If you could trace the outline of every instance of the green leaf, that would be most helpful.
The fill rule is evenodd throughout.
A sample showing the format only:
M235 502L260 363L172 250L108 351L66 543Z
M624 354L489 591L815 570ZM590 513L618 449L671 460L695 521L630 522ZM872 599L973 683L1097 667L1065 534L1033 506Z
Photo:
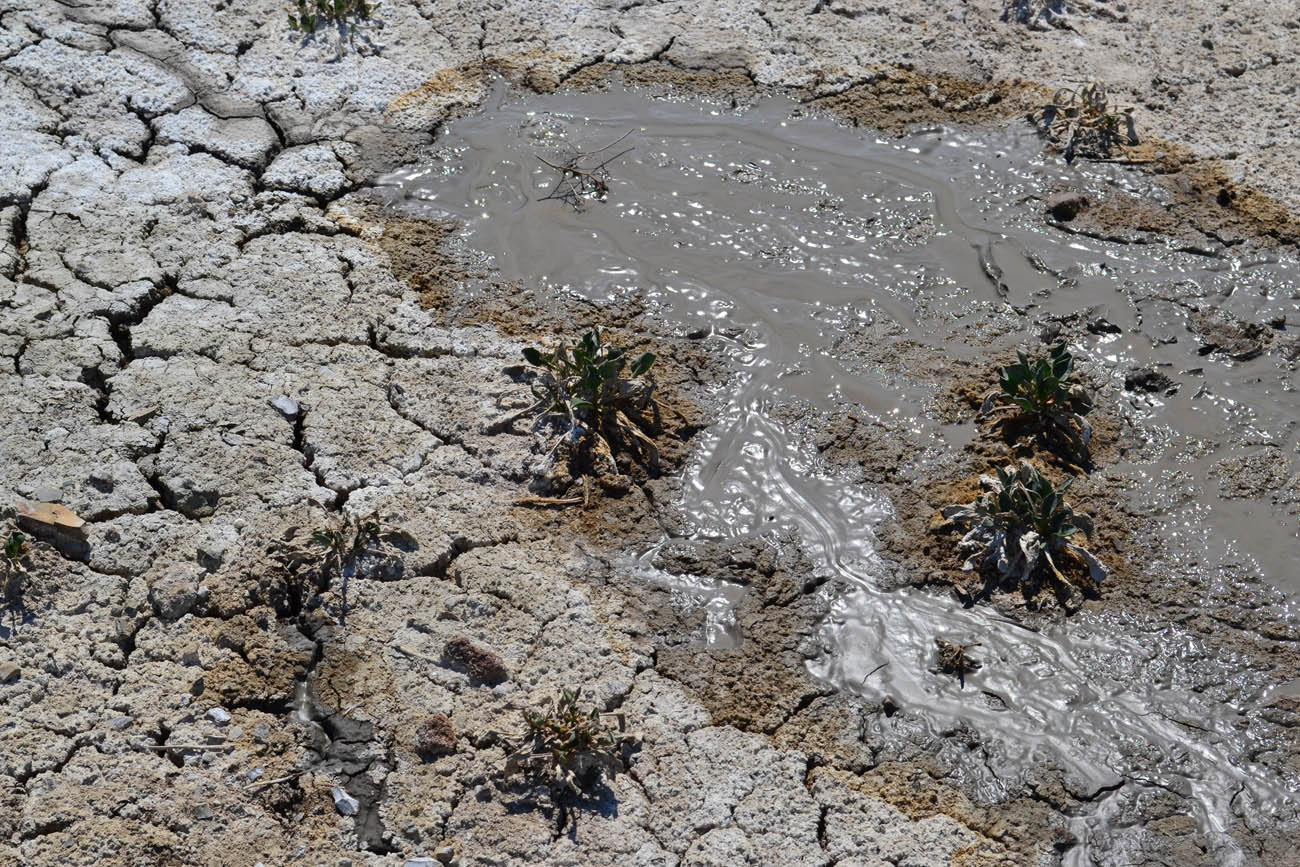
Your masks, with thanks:
M599 365L595 370L598 380L597 385L614 380L618 375L621 365L618 359L608 360Z
M634 377L640 377L648 373L656 361L657 357L654 353L646 352L635 359L632 363L630 370L630 374Z

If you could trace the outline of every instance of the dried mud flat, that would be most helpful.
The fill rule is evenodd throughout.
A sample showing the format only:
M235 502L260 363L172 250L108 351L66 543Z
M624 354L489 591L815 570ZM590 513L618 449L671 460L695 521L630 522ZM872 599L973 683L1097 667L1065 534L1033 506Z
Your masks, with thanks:
M1195 792L1163 776L1157 754L1130 780L1081 778L1046 759L1003 779L1008 764L974 723L931 727L922 711L837 691L807 671L829 652L819 631L845 588L817 573L796 539L661 546L649 564L666 575L700 575L741 587L736 648L705 646L706 615L667 583L647 582L626 558L682 531L678 485L731 373L706 333L677 328L636 302L600 306L505 281L449 243L447 227L390 215L367 189L376 174L422 158L444 123L484 100L497 74L537 90L602 87L612 74L638 85L745 100L784 87L819 108L890 133L937 121L999 124L1078 72L1113 72L1162 143L1138 167L1165 195L1114 193L1062 227L1136 243L1160 239L1213 252L1295 246L1294 170L1279 146L1297 27L1270 3L1172 13L1087 3L1047 30L1001 19L1001 6L797 7L512 5L478 8L395 3L355 45L292 39L278 4L118 3L91 6L13 2L0 7L0 352L7 360L0 503L59 502L87 521L78 530L23 523L36 538L0 632L0 862L26 864L966 864L1288 864L1297 834L1294 815L1237 795L1217 836L1198 823ZM1244 573L1209 582L1137 512L1119 517L1103 550L1118 578L1086 612L1173 625L1196 653L1161 657L1164 673L1211 702L1241 705L1239 759L1294 780L1300 705L1281 695L1251 707L1242 698L1295 677L1297 626L1285 600ZM514 506L545 458L544 442L503 418L520 405L519 348L597 321L662 355L664 473L611 479L588 510L538 510ZM946 477L956 485L999 456L968 447L943 473L902 429L872 417L789 405L827 466L887 492L901 519L880 541L901 585L946 583L948 564L917 550ZM492 779L524 709L573 684L625 715L642 739L627 775L560 812ZM324 587L303 586L277 553L336 517L374 513L400 533L401 556ZM854 338L862 365L904 372L956 421L965 410L950 395L965 368L864 330ZM1286 335L1215 317L1207 302L1201 334L1216 353L1253 352L1285 372L1294 357ZM1289 456L1253 451L1220 467L1220 484L1289 504ZM1002 310L968 346L991 359L1027 339L1027 316ZM1157 448L1117 409L1108 454ZM1038 625L1061 615L998 599L1007 616ZM1081 495L1127 484L1102 464ZM438 713L450 722L432 755L420 733ZM1097 322L1084 314L1057 327L1081 335ZM1096 839L1083 846L1077 820L1091 818Z

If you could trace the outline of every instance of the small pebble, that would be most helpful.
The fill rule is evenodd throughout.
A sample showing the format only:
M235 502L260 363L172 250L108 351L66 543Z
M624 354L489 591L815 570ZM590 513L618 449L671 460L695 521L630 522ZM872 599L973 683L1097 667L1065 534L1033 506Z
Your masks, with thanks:
M336 809L341 815L350 816L355 816L359 809L359 802L345 791L342 787L334 786L331 791L331 793Z
M224 560L226 552L226 545L215 541L202 544L197 548L197 554L200 564L213 571L220 566Z
M286 395L281 395L270 401L271 405L286 417L291 419L297 416L300 408L298 403Z
M0 683L7 683L18 680L21 675L21 668L17 663L10 661L0 663Z
M133 720L133 716L120 716L110 720L109 725L116 730L120 731L124 730L132 724Z
M208 820L213 818L213 813L207 805L203 804L199 804L194 807L193 812L194 817L199 820Z
M215 706L207 711L207 717L218 726L223 726L229 723L231 719L231 715L223 708L219 706Z
M434 850L434 857L443 864L449 864L455 856L455 849L453 845L449 843L443 843Z

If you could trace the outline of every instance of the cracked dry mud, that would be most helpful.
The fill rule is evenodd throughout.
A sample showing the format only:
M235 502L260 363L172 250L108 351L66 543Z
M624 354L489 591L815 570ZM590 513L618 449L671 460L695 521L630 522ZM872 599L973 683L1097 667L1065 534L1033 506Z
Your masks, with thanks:
M1002 3L588 4L391 2L351 46L290 36L280 2L0 2L0 358L8 409L0 423L0 502L7 530L19 500L60 502L87 522L80 531L23 523L36 538L1 628L0 863L33 865L426 864L445 841L466 864L897 865L1294 863L1295 819L1243 805L1226 823L1235 850L1206 837L1186 789L1165 780L1153 754L1139 787L1084 779L1045 760L1012 768L974 723L933 725L922 711L839 691L806 670L828 653L819 631L846 586L817 572L797 539L782 537L663 547L634 569L626 558L681 530L678 482L732 372L707 342L633 302L602 306L495 279L487 264L448 244L455 227L390 214L368 190L376 175L426 156L446 123L486 99L496 74L538 91L626 82L746 102L765 90L786 90L821 109L885 133L949 121L999 125L1061 82L1101 73L1140 109L1153 139L1139 155L1159 195L1140 197L1119 186L1073 210L1061 229L1128 242L1164 239L1194 249L1296 244L1296 170L1287 149L1299 20L1271 3L1155 5L1082 4L1047 30L1002 20ZM521 406L520 346L599 322L661 353L665 473L614 481L588 510L538 511L513 505L544 462L544 443L504 418ZM1196 570L1152 537L1118 542L1108 556L1168 569L1164 581L1121 580L1097 610L1168 619L1229 663L1165 672L1225 703L1296 675L1296 624L1285 602L1242 575L1207 585L1208 600L1175 589ZM572 684L626 717L643 740L628 772L562 817L491 781L522 710ZM894 424L856 412L788 407L826 462L890 493L902 520L880 539L905 584L944 583L900 535L926 536L916 444ZM400 558L362 562L346 584L303 586L276 554L337 516L375 513L403 535ZM1280 448L1248 442L1213 466L1223 496L1297 501ZM1296 778L1300 704L1278 697L1243 721L1249 761ZM737 644L707 646L708 618L669 581L644 580L646 568L662 576L699 575L736 587ZM1197 330L1208 352L1290 362L1286 340L1206 311ZM1005 311L976 346L1001 351L1024 318ZM923 386L949 386L962 365L915 358ZM1081 847L1076 818L1096 817L1124 832ZM866 331L853 349L872 365L906 368L907 349L876 357Z

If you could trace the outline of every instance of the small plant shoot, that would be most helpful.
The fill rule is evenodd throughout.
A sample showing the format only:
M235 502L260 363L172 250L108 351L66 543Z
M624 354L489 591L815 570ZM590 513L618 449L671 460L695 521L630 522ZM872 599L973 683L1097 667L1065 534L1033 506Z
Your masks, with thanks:
M7 606L21 606L20 598L23 575L27 572L24 562L28 552L28 539L24 533L14 530L4 536L2 553L0 553L0 601Z
M1087 463L1091 428L1083 416L1091 410L1091 402L1083 387L1071 381L1074 358L1063 343L1051 348L1047 356L1031 360L1024 351L1018 352L1018 362L1001 369L998 388L986 395L980 411L982 417L999 416L993 426L1007 426L1043 437L1064 457L1074 462Z
M593 707L585 709L580 704L581 690L564 689L559 696L537 710L524 710L523 715L527 730L522 744L505 761L504 776L522 773L550 786L556 794L570 793L576 795L589 791L604 778L612 781L624 768L624 750L635 740L625 733L625 720L622 714L606 714Z
M998 469L995 476L981 476L980 483L985 492L972 503L942 508L942 516L965 532L958 549L970 555L963 565L963 571L978 571L986 578L985 591L997 586L1014 585L1031 594L1041 586L1044 577L1055 587L1068 606L1077 606L1077 590L1059 567L1066 557L1086 567L1093 585L1104 581L1107 570L1087 548L1070 542L1079 532L1092 533L1091 519L1073 511L1064 498L1072 479L1057 487L1027 462Z
M1030 116L1042 134L1058 148L1068 163L1078 155L1091 159L1108 159L1117 146L1138 143L1131 107L1121 110L1112 106L1105 86L1098 81L1072 88L1062 88L1055 93L1051 101Z
M313 544L321 550L321 560L323 567L340 573L355 559L368 551L372 543L377 543L381 534L380 523L370 518L336 524L325 529L318 529L312 532L311 537Z
M22 532L12 531L6 535L4 539L3 552L6 568L12 571L23 571L22 561L26 554L27 544L27 537Z
M341 32L346 31L349 39L355 36L358 23L372 17L379 7L379 3L372 3L367 0L296 0L296 12L289 12L288 19L290 29L309 36L315 33L318 28L330 25L337 26Z
M562 341L552 352L529 346L523 350L523 359L539 372L531 387L536 403L525 412L538 415L538 419L560 417L568 428L551 449L553 455L563 442L575 446L587 466L580 467L582 476L602 463L620 473L614 457L619 450L635 452L653 468L657 464L658 449L645 431L653 429L657 407L652 396L653 384L645 378L655 364L656 356L648 351L629 359L628 350L609 345L601 328L594 328L573 342Z
M382 528L376 512L366 517L347 516L331 517L325 526L313 530L304 542L289 542L276 547L273 553L293 579L292 592L296 597L295 606L299 606L312 588L318 592L337 585L341 599L341 616L346 617L349 579L355 575L384 578L400 569L401 562L393 542L401 533Z

